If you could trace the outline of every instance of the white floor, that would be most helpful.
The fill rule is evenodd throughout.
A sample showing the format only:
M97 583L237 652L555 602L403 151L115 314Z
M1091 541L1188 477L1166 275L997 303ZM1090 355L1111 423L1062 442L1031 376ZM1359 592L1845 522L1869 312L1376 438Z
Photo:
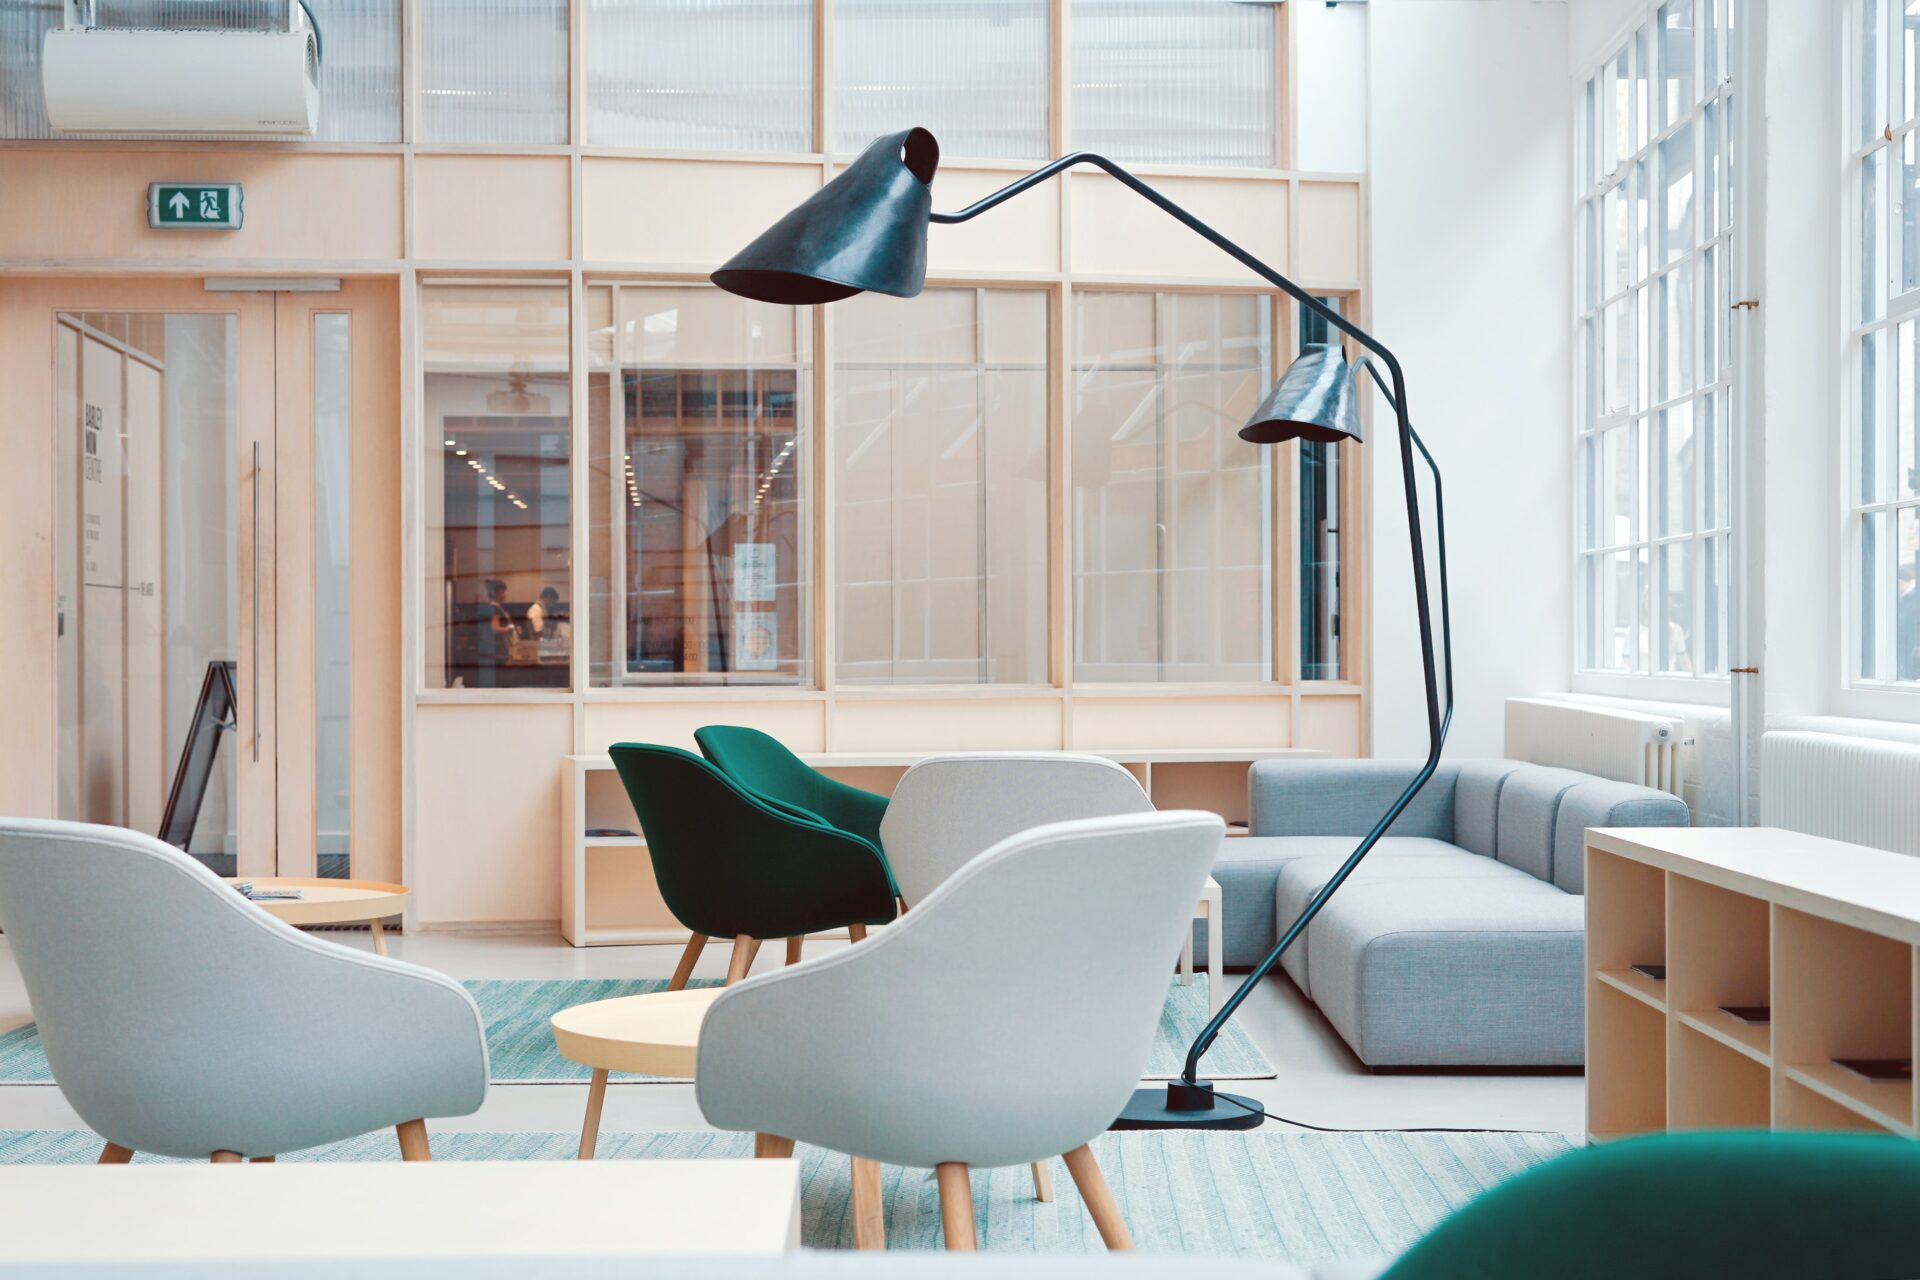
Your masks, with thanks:
M1286 978L1268 978L1237 1015L1241 1025L1277 1066L1277 1079L1232 1083L1231 1090L1259 1099L1273 1116L1272 1129L1283 1119L1329 1128L1458 1128L1550 1130L1577 1136L1584 1130L1583 1081L1579 1076L1483 1075L1372 1075L1361 1066L1328 1023ZM574 949L553 937L441 934L389 935L392 955L465 979L664 978L672 973L680 948L667 946ZM496 1085L480 1112L464 1119L435 1121L434 1128L497 1131L577 1131L583 1114L586 1089L583 1085ZM603 1133L704 1128L690 1085L616 1084L609 1091L601 1129ZM0 1085L0 1129L75 1128L81 1123L55 1087ZM0 939L0 1031L31 1019L26 992L4 939ZM728 948L714 945L704 954L696 976L723 978ZM763 947L757 969L777 967L784 957L781 946ZM320 935L348 946L367 947L366 934L331 932ZM817 941L807 944L809 957L845 943Z

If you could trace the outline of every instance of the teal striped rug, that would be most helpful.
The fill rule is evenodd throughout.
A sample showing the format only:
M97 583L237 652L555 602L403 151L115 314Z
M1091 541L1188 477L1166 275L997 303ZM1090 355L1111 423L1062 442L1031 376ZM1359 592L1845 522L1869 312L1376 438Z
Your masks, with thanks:
M485 1019L493 1082L518 1084L586 1082L590 1069L559 1056L548 1022L558 1010L593 1001L664 991L665 979L544 981L493 980L465 982ZM1196 974L1192 985L1171 984L1148 1065L1147 1079L1171 1079L1180 1073L1187 1047L1208 1019L1206 975ZM1275 1073L1271 1063L1237 1024L1229 1024L1203 1062L1203 1075L1216 1079L1272 1078ZM0 1035L0 1084L53 1084L51 1075L33 1023ZM666 1077L630 1076L617 1078L633 1082L668 1082ZM690 987L715 986L718 982L695 980Z
M1109 1133L1095 1140L1094 1149L1139 1247L1157 1251L1260 1258L1310 1265L1338 1259L1398 1254L1449 1212L1490 1187L1572 1148L1560 1134L1416 1133L1316 1134L1262 1131L1250 1133L1174 1134L1162 1132ZM1101 1244L1062 1164L1054 1162L1055 1202L1039 1203L1025 1166L973 1172L977 1226L983 1248L994 1251L1061 1252L1097 1251ZM848 1161L842 1156L802 1146L803 1244L814 1247L850 1247ZM932 1171L886 1166L882 1177L890 1248L940 1248L940 1215ZM433 1154L439 1160L567 1159L578 1145L575 1133L434 1133ZM721 1132L602 1134L598 1154L605 1159L748 1157L751 1137ZM80 1163L97 1159L101 1140L84 1131L0 1131L0 1163ZM398 1159L396 1140L390 1130L285 1158L291 1160L349 1161Z

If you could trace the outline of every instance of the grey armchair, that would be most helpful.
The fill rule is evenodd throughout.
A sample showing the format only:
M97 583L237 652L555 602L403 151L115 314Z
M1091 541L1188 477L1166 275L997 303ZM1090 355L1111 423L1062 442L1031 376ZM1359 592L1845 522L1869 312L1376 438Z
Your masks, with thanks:
M267 915L178 849L125 829L63 822L0 820L0 922L20 969L54 1078L81 1117L106 1140L102 1163L124 1162L135 1152L220 1161L260 1159L395 1126L405 1159L428 1159L425 1119L471 1114L487 1095L488 1065L483 1023L472 999L458 983L436 972L315 939Z
M1061 1152L1102 1237L1111 1249L1131 1247L1127 1231L1088 1144L1128 1102L1146 1064L1165 996L1166 974L1225 831L1216 814L1168 811L1051 824L1013 836L974 858L888 929L861 945L730 988L714 1002L702 1026L696 1076L697 1101L709 1122L724 1129L755 1131L761 1154L785 1154L797 1139L869 1161L937 1169L948 1248L971 1248L976 1240L967 1168L1029 1163ZM880 1213L878 1204L855 1201L855 1216ZM1047 980L1065 971L1077 975L1072 985Z
M912 906L981 852L1009 836L1045 824L1104 816L1153 812L1153 804L1132 774L1119 764L1098 756L1050 753L989 753L930 757L913 765L901 776L879 829L881 843L906 905Z

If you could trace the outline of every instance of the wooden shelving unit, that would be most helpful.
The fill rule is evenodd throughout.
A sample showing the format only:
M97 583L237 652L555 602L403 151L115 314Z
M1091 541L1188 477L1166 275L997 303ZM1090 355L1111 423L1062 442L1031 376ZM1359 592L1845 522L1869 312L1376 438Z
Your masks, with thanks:
M573 946L685 943L688 932L676 923L660 898L642 837L589 837L587 830L621 828L637 832L640 826L609 756L569 755L563 781L561 897L563 937ZM1315 758L1325 752L1296 748L1173 748L1079 752L1103 756L1129 768L1160 809L1191 808L1217 812L1230 823L1247 819L1247 770L1254 761L1277 758ZM803 755L805 762L846 783L889 794L904 771L931 752L851 753Z
M1873 1082L1835 1063L1837 1058L1916 1058L1920 1044L1920 859L1775 829L1595 829L1586 833L1588 1133L1595 1140L1642 1132L1704 1128L1857 1129L1916 1137L1920 1102L1914 1081ZM1769 1021L1751 1023L1725 1010L1765 1005ZM1665 982L1631 969L1633 964L1665 964Z

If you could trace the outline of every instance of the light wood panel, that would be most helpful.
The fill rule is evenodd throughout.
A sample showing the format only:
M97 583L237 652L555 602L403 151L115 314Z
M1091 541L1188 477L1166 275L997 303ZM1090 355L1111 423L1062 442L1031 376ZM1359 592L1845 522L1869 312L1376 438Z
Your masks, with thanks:
M583 161L585 255L588 260L717 266L821 185L822 172L818 165L629 159L595 156Z
M1359 187L1352 182L1302 181L1297 184L1299 246L1294 266L1303 282L1331 286L1358 282L1362 274L1362 245L1364 222L1361 211Z
M935 273L1050 274L1061 270L1059 228L1062 186L1055 181L1030 191L971 222L939 228L929 241L929 269ZM932 186L934 208L945 211L957 210L1009 183L1016 175L1003 170L971 170L941 167Z
M571 166L567 157L497 157L462 155L420 155L413 164L414 254L423 259L449 259L466 261L560 259L570 257L572 220Z
M1074 174L1069 215L1072 271L1085 275L1258 280L1228 256L1107 175L1097 172ZM1276 181L1181 177L1156 179L1151 185L1261 259L1284 271L1289 261L1288 184Z

